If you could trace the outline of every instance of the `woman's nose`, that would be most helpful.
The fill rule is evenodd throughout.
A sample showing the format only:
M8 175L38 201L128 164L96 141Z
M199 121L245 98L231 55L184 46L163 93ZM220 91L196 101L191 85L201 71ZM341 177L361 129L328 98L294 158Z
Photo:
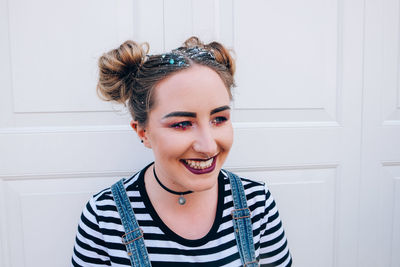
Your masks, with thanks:
M196 135L196 140L194 141L193 148L196 152L201 153L207 155L207 157L211 157L217 154L217 144L215 139L212 133L212 130L208 128L199 130L197 137Z

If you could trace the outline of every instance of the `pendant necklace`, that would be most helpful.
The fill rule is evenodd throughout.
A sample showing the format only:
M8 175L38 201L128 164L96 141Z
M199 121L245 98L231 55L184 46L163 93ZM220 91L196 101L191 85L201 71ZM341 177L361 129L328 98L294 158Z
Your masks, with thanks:
M184 205L186 203L186 199L185 199L184 195L188 194L193 193L193 191L177 192L170 189L163 185L157 176L155 171L155 167L153 164L153 173L158 183L163 189L172 194L178 195L180 196L178 200L178 202L180 205Z

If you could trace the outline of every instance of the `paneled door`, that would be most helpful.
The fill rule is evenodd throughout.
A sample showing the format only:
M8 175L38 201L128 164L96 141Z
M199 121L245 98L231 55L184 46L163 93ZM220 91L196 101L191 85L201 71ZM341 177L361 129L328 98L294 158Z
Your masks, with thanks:
M357 218L360 170L360 147L362 100L363 1L261 1L235 1L233 8L233 44L238 57L238 74L234 118L236 122L236 143L228 164L231 168L255 179L266 181L275 197L282 216L295 266L357 266Z
M110 185L120 177L128 175L142 166L150 159L148 151L143 151L136 137L129 129L129 117L126 111L99 100L96 94L97 60L101 54L133 36L133 2L120 0L116 1L101 0L91 1L11 0L0 0L0 77L1 81L0 112L0 267L69 266L79 217L84 205L92 194Z
M362 141L363 145L362 149L360 213L359 258L359 266L373 267L378 266L393 267L400 266L400 131L400 48L400 0L387 0L379 1L367 0L366 6L364 82L364 97Z

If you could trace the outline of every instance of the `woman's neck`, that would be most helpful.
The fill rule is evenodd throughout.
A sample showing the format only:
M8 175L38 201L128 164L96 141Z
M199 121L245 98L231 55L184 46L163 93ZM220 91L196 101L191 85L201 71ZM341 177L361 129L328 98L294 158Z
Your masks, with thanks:
M175 195L163 189L158 183L154 177L152 167L151 167L146 170L144 177L145 185L145 189L152 205L160 218L172 231L181 236L188 239L197 239L202 237L209 232L214 222L218 203L218 178L217 176L215 185L210 189L185 195L186 202L183 206L178 203L179 195Z

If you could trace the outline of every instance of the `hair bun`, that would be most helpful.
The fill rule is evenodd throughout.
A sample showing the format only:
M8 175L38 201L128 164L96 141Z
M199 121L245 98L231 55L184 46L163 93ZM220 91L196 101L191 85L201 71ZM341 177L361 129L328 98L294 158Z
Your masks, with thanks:
M97 87L98 92L104 99L109 101L111 100L123 103L125 103L132 93L134 85L134 79L139 69L143 62L148 51L148 47L147 43L140 45L133 41L128 40L119 46L119 48L112 50L102 55L98 61L99 71L99 79Z
M224 65L229 71L232 76L234 75L235 71L235 61L232 56L229 50L224 47L223 45L218 42L212 42L208 44L204 44L198 37L194 36L192 36L183 43L184 47L189 48L195 47L199 47L213 52L216 61L220 64Z
M228 49L227 49L221 44L217 42L212 42L206 45L206 47L210 50L212 50L216 61L221 64L226 66L232 76L234 75L235 71L235 61L232 56Z
M189 38L184 42L183 47L189 48L198 47L204 48L204 44L198 37L194 36L193 36Z

